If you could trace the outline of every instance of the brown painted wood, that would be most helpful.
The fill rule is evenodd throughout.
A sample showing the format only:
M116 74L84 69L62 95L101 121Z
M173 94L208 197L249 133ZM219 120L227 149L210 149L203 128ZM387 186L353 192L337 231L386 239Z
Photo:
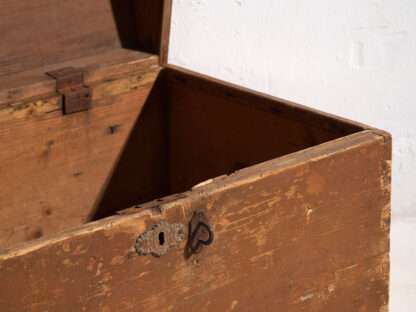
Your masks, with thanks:
M167 64L172 0L87 0L71 0L59 5L52 1L12 0L0 4L0 59L0 215L3 221L0 233L0 311L371 311L388 312L391 143L390 134L373 128L227 83ZM205 247L201 254L189 257L183 241L159 258L138 255L134 248L137 237L162 221L187 225L194 210L205 209L215 233L214 244ZM92 109L71 115L62 115L62 98L56 91L56 81L43 73L67 66L81 67L85 72L85 83L92 93Z
M31 100L0 108L0 140L1 144L0 163L0 200L1 216L8 220L0 229L0 244L2 248L79 225L87 221L100 204L100 196L112 172L114 164L118 158L133 128L141 128L146 135L136 136L136 161L144 170L139 171L137 175L135 199L139 201L152 199L164 195L163 184L159 182L158 172L163 170L165 161L160 157L160 164L155 156L165 145L163 135L158 136L159 128L158 124L164 124L156 105L143 109L145 102L159 73L160 67L149 71L141 72L115 80L111 79L100 83L89 85L92 93L92 109L71 115L62 115L62 97L57 95L48 98ZM155 159L149 164L148 159ZM151 139L152 147L148 144Z
M137 60L137 53L119 49L112 53L105 53L98 59L83 59L80 63L86 65L86 84L91 87L93 96L92 109L79 115L62 116L60 96L31 100L4 105L0 112L0 140L7 151L0 154L2 176L0 194L1 210L8 218L8 223L0 232L0 247L6 247L114 214L117 210L170 194L185 191L201 181L317 145L358 131L361 126L317 112L304 110L298 105L285 103L280 100L192 73L172 68L160 75L158 67L144 74L131 74L150 63L155 66L157 58L145 54ZM33 87L45 82L44 88L39 88L39 94L57 93L50 83L54 80L27 73ZM28 93L22 92L20 97L25 98ZM293 109L297 109L298 114L293 114Z
M258 165L218 179L184 194L182 198L139 208L136 213L111 217L62 233L11 248L0 253L0 310L11 311L31 310L90 311L232 311L387 311L388 298L391 142L389 136L377 131L366 130ZM163 257L140 256L135 253L134 246L136 238L162 220L172 223L180 222L186 224L196 209L205 209L215 233L214 244L205 247L201 254L184 259L184 244L173 247Z

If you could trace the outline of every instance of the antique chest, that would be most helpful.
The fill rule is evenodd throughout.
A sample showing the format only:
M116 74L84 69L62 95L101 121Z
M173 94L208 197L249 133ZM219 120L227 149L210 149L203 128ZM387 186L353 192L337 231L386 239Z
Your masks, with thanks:
M167 64L171 0L70 0L59 2L48 0L2 0L0 6L0 226L0 311L388 311L391 139L388 133L296 104L239 87Z

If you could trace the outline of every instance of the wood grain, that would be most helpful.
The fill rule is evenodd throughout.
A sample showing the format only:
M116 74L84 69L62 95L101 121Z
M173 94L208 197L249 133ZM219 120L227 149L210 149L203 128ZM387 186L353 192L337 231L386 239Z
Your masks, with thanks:
M111 217L59 234L14 247L0 253L0 309L7 311L34 310L81 311L195 311L195 307L202 311L388 311L390 179L391 143L389 136L375 131L367 130L254 166L214 181L184 194L182 198L136 209L136 213ZM160 221L188 223L194 209L205 209L215 232L215 239L212 245L206 246L200 255L184 259L184 244L171 248L167 254L159 258L136 255L133 247L137 237Z
M105 52L112 49L122 47L132 50L149 52L160 56L161 64L166 64L169 39L171 4L171 0L90 0L86 1L76 0L68 0L58 5L52 0L11 0L0 2L0 37L2 41L0 48L0 76L36 68Z
M139 151L136 155L137 162L145 164L147 159L152 158L156 150L167 144L158 140L156 135L152 143L154 148L145 148L159 122L163 122L162 116L156 111L146 109L146 113L138 119L146 100L159 73L160 67L146 72L141 72L119 79L106 81L89 86L92 93L92 110L63 116L61 97L56 95L48 98L33 100L8 106L0 110L0 140L1 144L0 163L0 214L2 220L7 220L2 226L0 232L0 244L2 248L70 228L86 222L99 204L102 190L107 184L107 179L111 176L113 168L134 126L139 122L142 130L145 134L136 141ZM141 194L148 192L144 186L154 185L158 197L165 194L157 192L159 182L157 172L164 167L155 161L137 176L137 189L144 191L136 193L136 199L141 200ZM142 199L149 200L145 195ZM149 193L152 197L156 193Z
M44 73L51 71L70 66L81 68L84 72L84 81L86 85L93 84L105 80L121 78L129 75L155 67L158 63L158 57L151 54L138 51L133 51L121 48L116 48L101 53L68 61L46 65L38 68L9 75L0 76L0 108L10 105L17 102L21 102L31 98L51 96L55 94L56 90L56 81Z
M168 63L168 54L170 38L171 21L172 7L172 0L164 0L163 3L162 18L160 35L159 54L159 58L161 66L166 66Z
M171 193L180 192L189 188L193 185L218 175L231 173L237 170L339 138L363 129L360 125L302 107L302 106L284 101L210 78L180 69L170 67L167 71L169 102L170 187Z
M0 75L26 70L36 67L103 52L108 49L119 47L120 43L110 1L92 0L87 1L79 0L68 0L56 5L56 1L52 0L35 1L17 0L0 1L0 37L2 41L0 48Z
M146 49L146 50L159 55L160 59L160 64L163 66L167 64L170 31L172 0L155 0L151 1L145 0L135 0L134 5L135 21L137 29L139 44Z
M347 135L362 130L371 128L366 125L324 112L299 104L249 89L182 68L172 65L167 65L165 68L167 79L177 85L181 85L189 89L221 98L271 112L283 118L297 121L310 126L331 132L338 135L340 134Z
M112 215L118 210L173 193L186 191L199 182L332 140L357 131L360 126L313 112L306 112L296 105L299 114L289 113L293 105L244 89L239 89L199 75L172 68L162 74L156 64L157 56L117 49L99 57L79 59L79 64L84 64L86 72L85 83L92 88L93 108L88 112L71 116L62 116L60 97L56 96L55 81L39 74L26 72L12 83L28 81L15 88L15 101L18 97L23 101L6 104L0 110L0 139L6 151L0 155L2 177L0 195L0 211L10 221L0 232L0 246L4 248L14 244L57 232L86 222ZM146 68L153 65L147 73L133 74ZM269 108L271 104L279 108L279 112ZM39 99L41 94L54 96Z

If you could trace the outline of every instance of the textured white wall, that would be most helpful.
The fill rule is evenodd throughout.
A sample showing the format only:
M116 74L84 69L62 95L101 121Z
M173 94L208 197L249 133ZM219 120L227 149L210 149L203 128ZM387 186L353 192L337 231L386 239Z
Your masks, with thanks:
M174 0L169 63L173 64L338 115L389 131L393 136L394 153L393 168L392 264L391 299L390 307L392 312L416 312L416 246L413 239L416 235L416 161L416 102L416 0L225 0Z

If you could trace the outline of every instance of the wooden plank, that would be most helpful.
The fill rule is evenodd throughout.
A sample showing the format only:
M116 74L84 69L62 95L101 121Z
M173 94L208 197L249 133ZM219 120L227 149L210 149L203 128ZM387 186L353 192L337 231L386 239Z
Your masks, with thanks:
M58 6L54 0L34 1L13 0L0 2L0 37L3 43L0 47L0 76L58 63L102 53L120 47L136 51L141 49L160 56L161 64L166 64L169 40L171 5L171 0L157 0L153 1L143 0L91 0L87 1L75 0L69 0Z
M167 71L168 83L169 105L170 187L171 193L180 192L189 188L193 185L217 175L232 173L237 170L339 138L347 134L359 131L360 126L316 112L310 111L302 107L244 89L235 87L200 75L194 75L183 71Z
M0 75L8 74L33 68L102 52L120 46L116 23L113 17L111 1L93 0L88 1L78 0L68 0L57 5L55 0L45 0L41 1L29 0L11 0L9 1L1 1L0 8L0 37L2 41L0 48Z
M156 0L152 1L144 0L135 0L134 4L135 20L139 43L146 50L159 55L160 65L163 66L167 64L170 29L171 18L172 0Z
M92 109L71 115L62 115L62 97L57 95L47 98L33 100L4 107L0 112L0 140L1 144L0 163L0 214L7 223L3 224L0 231L0 247L5 248L14 244L73 227L83 223L100 211L104 204L101 200L102 190L107 185L119 156L130 135L134 136L137 150L134 160L141 164L136 176L136 180L131 180L136 186L135 194L125 197L133 196L133 200L148 200L164 195L164 184L160 177L166 177L164 153L158 154L165 147L164 112L154 103L143 108L151 92L153 84L159 74L160 68L156 68L150 71L141 72L119 79L106 81L90 86L92 94ZM154 159L153 163L147 163L147 159ZM109 206L116 210L122 208ZM152 145L148 144L151 139Z
M154 55L138 51L133 51L121 48L116 48L101 53L60 63L50 64L34 69L0 77L0 109L5 106L31 98L50 96L56 93L56 80L45 74L47 72L62 68L69 66L78 67L84 69L84 81L86 85L95 84L100 81L119 78L126 76L155 67L158 63L158 57Z
M224 311L232 310L245 311L387 311L388 302L391 141L389 135L367 130L264 163L215 180L184 194L184 198L140 208L133 214L110 217L67 232L30 242L0 253L0 309L8 311L32 310L101 311ZM140 256L133 251L136 238L162 220L172 223L188 223L194 209L205 209L215 234L215 241L198 255L184 259L184 242L172 248L163 257Z
M172 7L172 0L164 0L163 3L162 19L160 36L159 53L159 57L161 66L166 66L168 63L168 55L170 36L171 21Z
M368 126L314 109L289 101L255 91L194 72L172 65L168 65L165 70L167 78L170 82L177 85L181 85L189 89L221 98L271 112L281 117L300 122L304 124L332 132L338 135L346 135L369 128Z

